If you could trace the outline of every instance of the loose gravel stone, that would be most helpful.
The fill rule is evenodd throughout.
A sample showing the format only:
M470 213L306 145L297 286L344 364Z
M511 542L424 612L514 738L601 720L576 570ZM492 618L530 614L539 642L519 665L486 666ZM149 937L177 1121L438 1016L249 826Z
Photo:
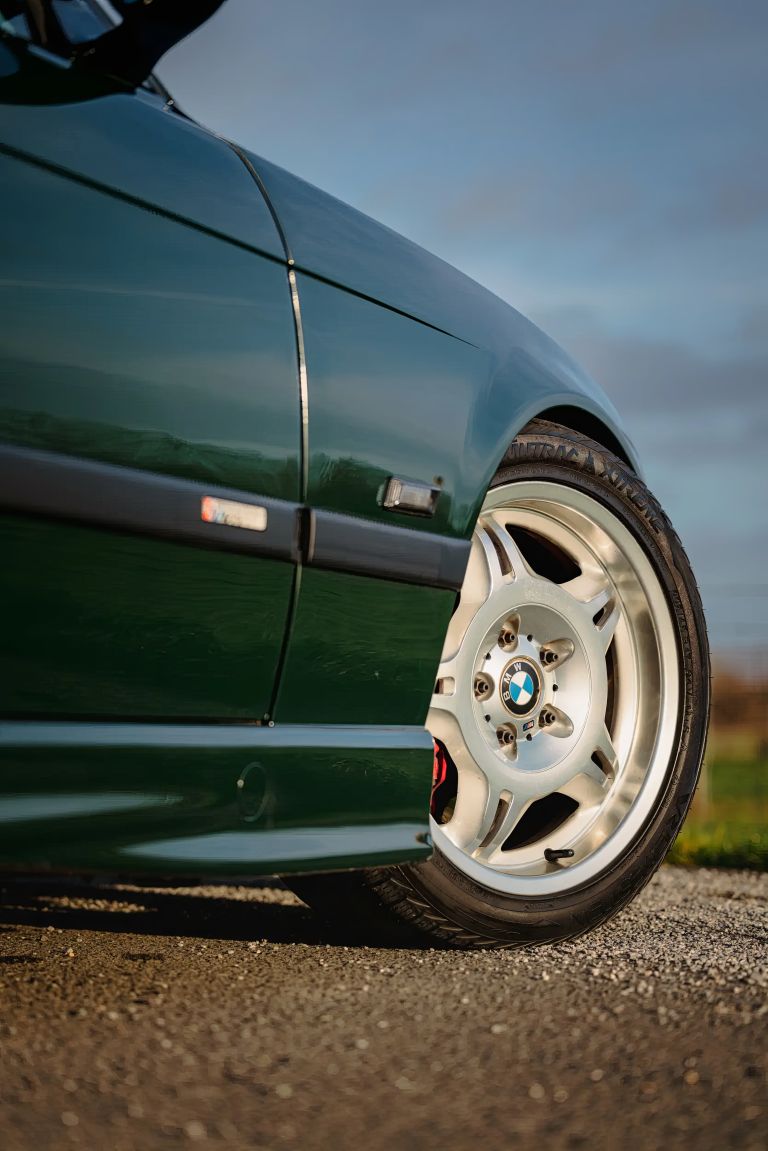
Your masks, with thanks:
M101 1147L137 1151L189 1146L235 1149L298 1147L312 1151L416 1151L443 1146L454 1151L594 1148L762 1151L768 1144L766 1057L768 1046L768 875L664 868L633 905L605 927L567 945L521 952L374 949L365 946L354 923L347 936L333 935L289 892L279 885L177 888L50 880L4 880L0 901L0 1090L3 1151Z

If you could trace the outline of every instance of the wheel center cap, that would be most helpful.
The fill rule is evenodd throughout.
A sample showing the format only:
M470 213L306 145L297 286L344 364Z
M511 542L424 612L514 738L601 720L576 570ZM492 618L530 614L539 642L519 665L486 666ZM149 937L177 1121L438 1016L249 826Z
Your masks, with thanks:
M520 657L510 661L505 667L500 680L500 694L503 705L514 716L521 717L530 714L538 705L541 694L542 686L539 668L530 659Z

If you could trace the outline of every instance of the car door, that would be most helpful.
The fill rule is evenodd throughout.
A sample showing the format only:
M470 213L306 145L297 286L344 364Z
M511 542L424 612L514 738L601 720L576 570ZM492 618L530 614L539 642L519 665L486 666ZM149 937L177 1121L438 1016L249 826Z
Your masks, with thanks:
M470 340L455 337L440 313L462 308L452 303L454 281L460 275L385 228L260 157L250 156L281 222L295 274L306 367L309 425L306 459L306 501L313 525L275 711L277 722L351 723L417 726L424 723L439 657L466 565L478 486L469 428L476 396L488 391L496 365L493 356ZM438 319L417 319L424 310Z
M14 36L0 38L0 178L2 182L0 305L0 464L2 476L0 593L7 610L2 634L3 712L8 718L263 720L270 710L294 580L296 504L299 498L300 419L294 322L281 240L254 178L229 146L167 107L161 93L128 90L73 70L53 54ZM58 5L64 15L84 6Z

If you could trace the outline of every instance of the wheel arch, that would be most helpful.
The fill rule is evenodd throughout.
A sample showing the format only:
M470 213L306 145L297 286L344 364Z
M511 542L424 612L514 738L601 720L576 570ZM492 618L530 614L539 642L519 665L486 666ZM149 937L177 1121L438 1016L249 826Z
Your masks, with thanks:
M571 404L562 404L543 409L530 419L543 419L562 425L571 430L587 436L609 449L639 475L639 469L634 448L629 442L626 436L620 436L603 418L584 408Z
M466 522L469 533L473 530L481 504L493 476L501 465L515 438L535 419L544 419L591 438L613 453L642 478L637 452L609 398L587 377L581 377L575 387L552 386L556 381L527 378L524 388L509 386L509 381L496 378L489 393L476 407L468 430L469 440L474 450L468 457L475 460L474 477L476 502Z

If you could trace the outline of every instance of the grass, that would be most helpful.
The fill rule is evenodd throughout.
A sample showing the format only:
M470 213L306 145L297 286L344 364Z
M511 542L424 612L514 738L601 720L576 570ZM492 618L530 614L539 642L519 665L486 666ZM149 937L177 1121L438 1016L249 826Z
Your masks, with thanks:
M713 757L706 765L698 791L687 819L668 856L668 861L676 864L768 870L768 761L758 757L741 758L739 748L734 748L736 754L729 755L726 748L720 749L715 746Z

